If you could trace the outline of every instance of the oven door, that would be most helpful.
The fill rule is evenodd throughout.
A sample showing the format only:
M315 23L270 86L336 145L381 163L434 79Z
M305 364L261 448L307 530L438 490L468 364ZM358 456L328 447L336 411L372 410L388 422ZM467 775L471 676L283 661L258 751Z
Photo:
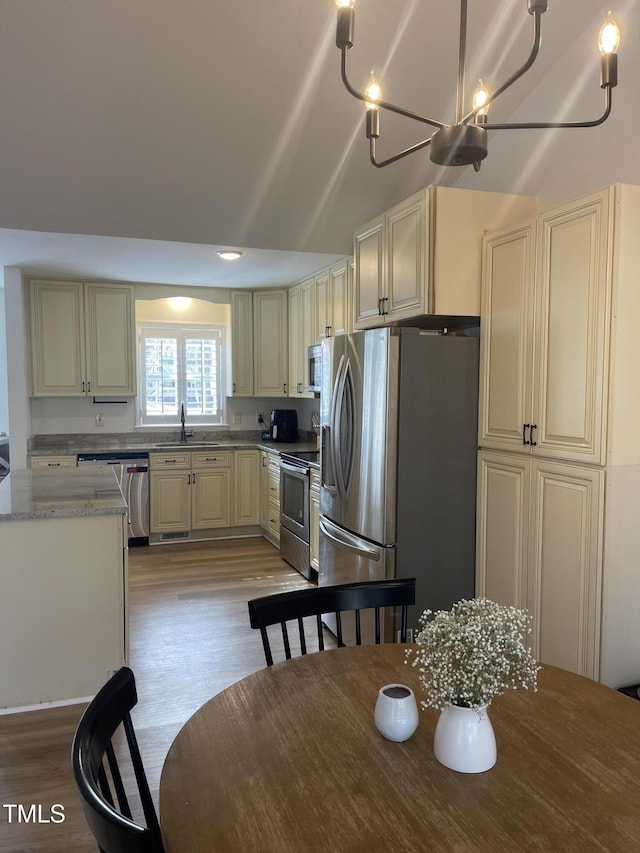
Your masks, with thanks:
M309 536L309 469L282 461L280 465L281 473L281 526L288 530L308 544Z

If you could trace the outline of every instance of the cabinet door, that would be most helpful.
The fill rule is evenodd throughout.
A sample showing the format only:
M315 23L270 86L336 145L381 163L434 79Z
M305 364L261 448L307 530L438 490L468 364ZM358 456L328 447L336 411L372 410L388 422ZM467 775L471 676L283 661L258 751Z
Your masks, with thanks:
M260 520L260 490L259 467L259 454L257 450L235 451L233 464L234 480L234 503L233 524L237 526L258 524Z
M479 446L530 453L529 436L530 430L524 426L532 420L532 382L535 221L531 221L520 228L503 230L486 236L483 241L483 272L481 314L479 424Z
M191 498L190 475L189 471L183 470L152 472L150 476L150 533L159 533L169 531L186 531L191 529Z
M606 407L605 380L608 367L608 321L611 276L610 239L611 217L611 190L605 190L540 215L538 224L537 313L534 346L534 395L533 416L536 425L534 453L547 457L556 457L597 464L604 463Z
M135 313L133 288L127 285L88 283L85 287L85 309L87 394L134 396L137 392L136 381L135 332Z
M340 334L347 334L349 326L349 280L351 259L348 259L333 266L330 271L330 288L332 304L332 329L331 334L335 335Z
M600 625L603 508L604 471L582 466L532 460L532 491L529 585L529 609L534 618L533 651L540 661L592 678L598 678Z
M303 389L303 370L304 364L302 356L303 347L302 342L301 286L298 284L288 290L288 319L289 341L289 397L297 397Z
M260 453L260 524L265 532L268 528L269 522L268 520L269 514L269 454L262 450Z
M314 394L308 391L309 375L308 348L316 343L316 303L315 280L309 279L301 283L301 337L302 341L301 354L303 367L301 377L302 387L301 396L313 398Z
M283 397L288 396L288 340L287 317L287 290L259 291L254 293L254 325L255 339L254 362L254 396Z
M253 307L253 293L249 291L231 291L231 338L232 360L232 390L233 396L253 396L254 390L254 348Z
M316 341L320 341L326 337L330 337L333 333L333 318L332 320L333 306L330 269L326 269L319 273L314 277L316 293Z
M82 284L76 282L30 281L30 314L32 378L32 396L83 396L86 389L84 340L84 301Z
M480 452L478 456L478 500L476 558L476 595L489 598L501 604L523 608L528 604L528 587L527 580L528 558L530 472L530 460L508 454Z
M429 309L426 302L428 267L427 218L427 194L422 190L387 212L385 217L386 263L387 287L384 295L383 312L389 322L423 314Z
M355 267L354 300L355 309L354 326L358 330L383 325L381 314L381 300L386 295L384 291L384 243L383 239L384 223L384 216L380 216L363 227L354 237L354 263Z
M231 526L231 468L204 468L191 472L192 508L191 529L205 529Z

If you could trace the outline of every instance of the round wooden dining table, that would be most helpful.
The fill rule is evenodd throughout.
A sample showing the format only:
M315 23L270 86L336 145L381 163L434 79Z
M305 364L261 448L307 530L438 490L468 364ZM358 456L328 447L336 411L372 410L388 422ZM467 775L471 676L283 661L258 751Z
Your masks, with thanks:
M505 853L509 851L605 851L615 853L640 849L640 702L591 680L547 665L538 674L538 691L512 691L494 699L489 711L497 740L498 759L491 771L464 775L441 766L433 755L433 738L439 711L422 709L416 733L403 744L386 740L374 726L374 708L380 687L390 683L406 683L421 698L417 669L404 663L404 646L390 644L338 649L311 654L266 668L232 685L202 706L180 730L165 760L160 785L160 817L167 853L229 853L253 851L262 853L440 851Z

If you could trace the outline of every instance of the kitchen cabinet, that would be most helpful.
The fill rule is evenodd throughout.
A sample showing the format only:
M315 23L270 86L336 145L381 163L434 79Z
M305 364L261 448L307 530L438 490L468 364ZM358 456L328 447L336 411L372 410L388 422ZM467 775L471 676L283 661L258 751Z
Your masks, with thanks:
M136 385L135 326L134 294L132 286L106 283L87 283L67 281L31 280L29 284L31 345L32 396L134 396L137 392Z
M320 341L324 338L339 334L346 334L349 330L349 288L351 259L347 258L315 275L316 295L316 339L312 343Z
M233 396L254 396L254 342L253 319L253 291L231 291L231 341L232 363L232 381L231 385Z
M150 532L154 534L173 533L230 527L232 523L231 485L232 451L181 451L150 454Z
M287 308L288 299L287 290L277 290L275 291L256 291L253 298L254 316L254 396L279 397L288 397L288 331Z
M279 548L280 532L280 477L279 454L262 451L261 456L260 481L260 498L261 502L260 513L260 523L266 539Z
M63 456L60 455L56 456L30 456L30 469L45 468L76 467L77 463L76 455L69 455Z
M313 398L313 393L308 391L308 347L315 343L315 279L310 278L294 286L288 290L289 346L289 396L296 397Z
M604 463L605 391L608 360L605 347L611 289L609 270L610 193L606 190L544 213L524 227L491 235L484 240L483 329L481 352L480 445L532 455L598 464Z
M443 187L428 187L368 222L354 233L354 328L365 329L429 314L454 317L476 316L480 313L481 243L483 231L520 221L535 212L535 200L530 197Z
M320 570L319 557L319 532L320 510L320 472L311 468L310 475L310 565L319 575Z
M640 354L637 331L640 302L637 274L640 257L637 224L640 217L640 187L617 185L538 214L537 222L489 235L485 238L480 388L477 559L477 593L531 609L535 623L534 645L543 663L554 664L600 680L613 687L640 681L640 624L636 615L640 612L640 528L635 517L640 500L640 445L636 439L640 403L637 392L637 365Z
M233 524L237 526L258 524L260 520L260 493L259 470L259 451L251 449L246 450L236 450L234 454L233 474L234 478L234 505Z
M485 596L500 603L528 609L533 618L532 651L539 660L593 678L598 678L599 615L601 604L601 536L604 501L604 472L596 468L553 461L526 459L516 454L480 451L478 466L477 595Z

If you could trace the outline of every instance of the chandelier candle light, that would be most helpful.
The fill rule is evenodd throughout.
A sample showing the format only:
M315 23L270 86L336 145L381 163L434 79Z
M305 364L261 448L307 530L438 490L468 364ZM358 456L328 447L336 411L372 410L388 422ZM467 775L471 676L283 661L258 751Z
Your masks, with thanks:
M601 116L595 120L558 122L492 123L488 121L487 111L491 103L530 69L538 54L541 41L541 16L547 9L547 0L527 0L527 11L533 18L533 43L529 56L522 66L501 85L491 92L481 82L473 97L471 111L465 114L465 78L467 11L467 0L461 0L457 92L456 119L454 123L446 123L411 111L382 99L382 90L372 73L368 88L362 93L352 86L347 77L347 55L354 43L354 0L336 0L337 6L336 44L342 55L341 68L342 80L348 92L366 104L366 135L370 142L370 160L375 167L383 167L430 145L430 160L441 165L452 166L472 164L477 172L487 153L487 130L595 127L605 121L611 112L612 102L611 90L617 85L617 51L620 40L620 30L610 14L600 31L598 43L601 54L600 85L605 94L605 108ZM376 141L380 135L380 109L387 110L436 128L431 136L384 160L378 160L376 154Z

